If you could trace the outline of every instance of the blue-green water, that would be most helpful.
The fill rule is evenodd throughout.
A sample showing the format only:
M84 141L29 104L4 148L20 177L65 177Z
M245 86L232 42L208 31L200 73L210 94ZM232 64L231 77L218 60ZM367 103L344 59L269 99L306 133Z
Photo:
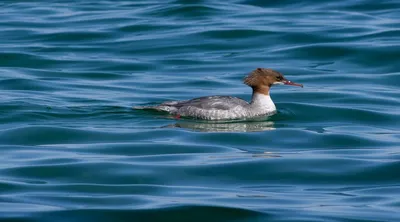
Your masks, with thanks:
M256 0L196 1L182 0L156 1L1 1L0 9L0 221L299 221L400 221L400 2L394 0L332 1L270 1ZM256 67L269 67L284 73L288 79L304 84L304 88L276 86L271 93L279 112L271 118L252 122L214 123L170 118L159 113L132 110L131 106L210 95L232 95L249 99L252 91L240 81L249 72Z

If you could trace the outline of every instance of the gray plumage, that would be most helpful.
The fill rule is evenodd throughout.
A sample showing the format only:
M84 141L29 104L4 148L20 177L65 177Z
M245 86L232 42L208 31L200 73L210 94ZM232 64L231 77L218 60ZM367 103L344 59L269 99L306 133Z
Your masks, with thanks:
M274 113L275 107L269 96L256 94L258 95L254 96L251 103L236 97L228 96L213 96L201 97L189 100L179 101L173 101L165 102L159 105L153 106L144 106L134 107L134 109L149 109L168 112L173 115L177 115L186 117L191 117L199 119L212 120L223 120L230 119L249 118ZM262 96L267 100L267 104L259 99L258 98Z

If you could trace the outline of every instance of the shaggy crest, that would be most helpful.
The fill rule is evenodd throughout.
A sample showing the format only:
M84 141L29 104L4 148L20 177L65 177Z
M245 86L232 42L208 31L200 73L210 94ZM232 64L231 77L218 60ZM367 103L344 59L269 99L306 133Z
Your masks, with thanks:
M281 75L281 74L271 69L260 68L256 68L258 69L253 70L249 75L245 77L243 83L251 87L254 87L260 84L260 80L263 78L264 78L269 75Z

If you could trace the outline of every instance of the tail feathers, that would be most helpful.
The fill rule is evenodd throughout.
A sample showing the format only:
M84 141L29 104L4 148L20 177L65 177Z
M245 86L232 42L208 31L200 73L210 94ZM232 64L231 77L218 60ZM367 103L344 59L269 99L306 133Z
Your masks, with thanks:
M145 110L149 109L153 110L157 110L157 107L159 106L133 106L132 109L141 110Z
M170 106L159 105L156 105L152 106L133 106L132 108L136 110L150 110L163 111L171 113L175 113L177 110L177 108Z

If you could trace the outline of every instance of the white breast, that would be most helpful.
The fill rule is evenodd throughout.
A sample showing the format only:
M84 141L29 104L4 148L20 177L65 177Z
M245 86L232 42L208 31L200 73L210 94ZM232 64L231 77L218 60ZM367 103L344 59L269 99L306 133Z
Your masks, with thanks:
M258 93L254 93L250 104L251 104L250 108L252 113L256 113L256 115L261 115L276 112L276 107L271 98L269 95L262 94Z

